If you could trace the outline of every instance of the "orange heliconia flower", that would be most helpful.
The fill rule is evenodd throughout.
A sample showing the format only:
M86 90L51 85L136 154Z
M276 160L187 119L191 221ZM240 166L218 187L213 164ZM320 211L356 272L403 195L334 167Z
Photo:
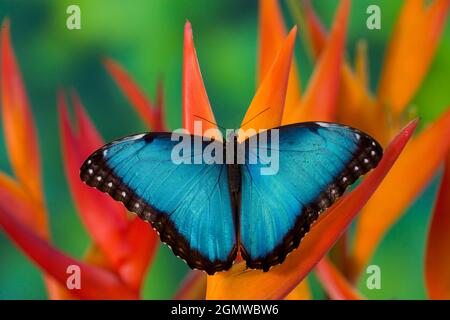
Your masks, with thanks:
M51 241L42 187L39 150L36 131L22 78L10 43L9 20L3 24L1 39L1 81L2 109L8 155L14 172L14 178L0 172L0 225L6 233L43 272L50 299L133 299L138 298L148 266L151 262L158 244L156 233L151 230L146 223L135 217L131 219L124 208L100 192L93 192L79 180L78 174L81 163L88 155L104 143L86 113L77 95L73 92L72 97L77 125L75 130L70 123L64 93L60 93L58 99L62 146L67 179L76 206L82 220L94 242L82 260L71 257L58 250ZM71 265L80 266L82 277L81 289L68 290L66 284L68 276L67 269ZM154 125L163 126L154 121Z
M358 42L354 72L343 58L345 27L351 1L342 0L329 36L308 1L303 1L299 9L298 1L290 1L294 13L301 13L301 21L310 44L312 55L318 62L305 93L299 100L286 98L282 124L307 120L324 120L341 122L364 130L386 145L393 139L404 122L402 113L425 75L433 57L448 13L449 0L436 0L426 6L424 1L411 1L405 2L387 52L381 80L379 94L375 97L368 89L367 62L367 43ZM449 151L450 140L441 138L450 135L450 110L412 139L379 187L363 208L357 224L355 244L346 264L349 269L343 271L351 277L348 281L330 261L318 263L318 271L321 279L328 279L324 286L331 297L350 298L355 291L349 287L369 259L384 234L397 220L435 173ZM281 50L286 35L278 0L260 0L260 63L258 73L259 82L268 68L267 57L275 57L276 50ZM252 298L284 297L289 291L276 295L260 292L247 292L250 282L238 293L230 288L242 279L230 272L208 278L208 298ZM282 85L288 77L288 95L300 98L300 87L296 93L294 83L299 83L296 72L278 80ZM273 120L260 117L258 125L265 128L274 126ZM243 278L259 278L251 271L242 273ZM310 236L306 236L298 251L302 251ZM270 277L261 275L260 282L264 283ZM419 26L420 33L416 32L410 25ZM449 269L445 259L440 267ZM422 50L413 50L420 45ZM278 287L273 280L274 290ZM427 40L428 46L422 45ZM421 161L426 156L427 162ZM331 231L323 231L325 235ZM242 270L236 269L236 274Z
M450 0L437 0L426 3L422 0L405 1L394 29L386 54L377 95L371 94L368 88L367 63L367 43L358 41L354 72L346 61L341 68L339 96L335 120L361 129L372 135L385 145L405 122L404 111L426 74L435 53L446 19L450 4ZM356 225L356 235L353 249L350 253L347 264L350 270L344 270L354 281L370 258L385 233L401 216L434 175L449 151L450 140L441 138L450 135L450 110L446 110L442 116L411 140L386 178L363 209ZM315 13L309 0L301 1L290 1L291 8L306 32L312 55L317 59L322 57L333 35L333 31L327 37L326 30ZM271 17L278 20L278 15L274 12ZM320 113L316 120L322 119ZM444 268L450 265L443 263ZM340 7L345 5L343 0ZM421 161L426 157L427 162Z

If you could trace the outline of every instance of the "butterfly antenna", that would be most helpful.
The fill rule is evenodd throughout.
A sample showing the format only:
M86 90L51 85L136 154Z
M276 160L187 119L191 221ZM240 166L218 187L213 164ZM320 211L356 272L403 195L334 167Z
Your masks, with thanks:
M194 115L194 117L196 117L205 121L218 127L224 130L225 130L227 129L219 125L218 124L211 121L207 119L197 115Z
M256 118L263 113L270 109L270 107L267 107L267 108L263 110L244 123L240 125L242 126L240 127L242 127L254 120Z

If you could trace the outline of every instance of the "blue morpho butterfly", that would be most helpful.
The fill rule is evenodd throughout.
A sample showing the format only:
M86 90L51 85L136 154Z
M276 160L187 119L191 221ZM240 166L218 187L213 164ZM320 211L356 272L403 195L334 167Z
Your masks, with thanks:
M172 141L172 133L166 132L134 135L109 143L92 154L82 165L80 175L82 180L90 186L107 193L141 218L149 222L158 232L162 241L169 245L175 254L185 260L191 268L204 270L209 274L229 269L236 257L239 250L248 267L267 270L272 266L283 262L288 253L297 248L301 240L320 213L330 206L360 176L377 166L383 152L379 144L368 135L356 129L334 123L306 122L278 127L276 133L278 138L274 148L273 129L264 131L264 140L261 132L239 143L235 135L224 142L218 140L200 141L200 152L207 149L222 150L223 160L218 163L187 164L173 161L172 152L180 142L179 138ZM278 157L278 171L274 174L261 174L268 163L258 159L262 150L272 153L276 152ZM199 137L185 133L178 136L191 142L191 149L184 156L190 159L195 157L195 140ZM239 147L245 147L244 161L238 161L234 155L231 161L225 161L232 149L236 155ZM256 155L257 161L250 161L252 156Z

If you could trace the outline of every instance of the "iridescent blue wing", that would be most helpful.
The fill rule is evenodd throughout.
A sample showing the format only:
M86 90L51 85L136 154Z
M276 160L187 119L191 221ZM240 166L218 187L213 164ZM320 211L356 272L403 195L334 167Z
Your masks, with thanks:
M382 156L382 149L376 141L361 131L341 125L329 123L310 122L278 127L279 142L277 146L270 140L275 131L270 130L266 144L258 134L245 142L247 146L246 164L242 166L242 188L240 222L240 250L249 267L267 270L272 266L283 262L287 254L298 247L301 239L309 230L311 225L322 211L329 207L352 184L361 176L377 165ZM268 152L271 157L279 156L278 171L272 175L263 175L261 169L268 167L258 152ZM256 163L251 164L250 157L258 155ZM258 138L258 146L249 142Z
M226 165L216 164L175 164L171 156L172 150L179 141L171 141L171 133L149 133L124 138L111 143L98 150L89 157L81 167L80 177L87 184L109 194L116 200L120 201L131 211L150 223L159 232L161 240L169 245L175 254L185 260L191 268L204 270L209 274L230 268L237 252L235 223L228 183L228 171ZM222 142L202 142L201 150L211 144L221 144L217 147L222 148ZM191 159L195 156L193 141L192 151L185 156ZM184 135L192 140L194 136Z

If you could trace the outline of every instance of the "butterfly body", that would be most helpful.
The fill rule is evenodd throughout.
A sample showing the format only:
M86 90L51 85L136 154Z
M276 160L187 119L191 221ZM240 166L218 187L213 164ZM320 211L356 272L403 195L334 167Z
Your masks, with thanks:
M89 185L107 193L148 222L159 232L162 241L168 244L177 256L185 260L191 268L201 269L210 274L230 268L239 250L249 267L267 270L272 266L283 262L288 253L297 248L301 240L320 213L330 206L360 176L376 166L382 155L382 149L371 137L355 129L335 124L310 122L286 126L266 131L268 137L260 133L240 143L234 134L225 142L210 140L197 143L202 153L214 149L213 155L221 150L216 162L202 163L194 161L196 156L195 136L184 134L180 136L193 142L187 150L182 151L181 162L173 159L179 141L174 141L171 133L150 133L128 137L111 143L94 152L81 167L80 178Z

